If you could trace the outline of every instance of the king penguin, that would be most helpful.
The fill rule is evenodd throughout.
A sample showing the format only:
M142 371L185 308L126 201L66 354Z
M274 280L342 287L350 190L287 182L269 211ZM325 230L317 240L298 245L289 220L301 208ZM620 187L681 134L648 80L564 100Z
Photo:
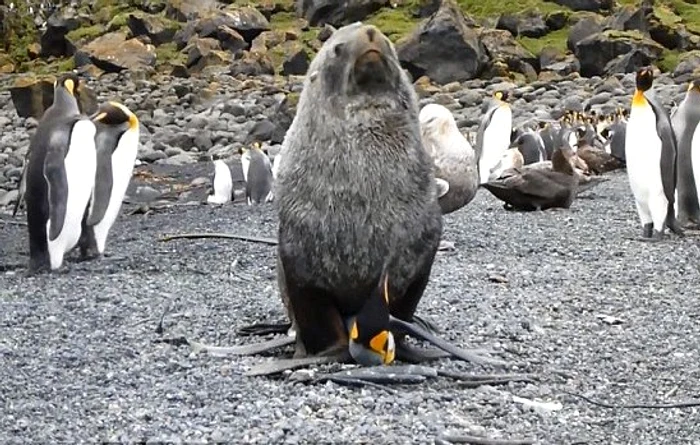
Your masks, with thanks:
M700 225L700 206L696 188L698 184L698 173L700 173L700 165L695 165L693 156L699 156L692 151L693 136L700 121L700 79L696 81L691 81L685 97L672 116L672 123L678 144L677 195L678 200L677 213L678 223L685 227Z
M246 186L245 192L248 205L256 204L260 204L264 202L269 202L273 200L273 174L271 162L267 154L261 149L259 144L255 143L251 149L241 148L242 155L241 160L243 173Z
M632 105L626 131L625 150L628 177L635 200L638 213L643 228L642 235L644 239L661 240L666 226L677 234L682 236L682 231L676 220L675 213L676 167L677 152L676 139L668 112L653 98L645 93L651 89L653 82L653 73L651 68L643 67L636 72L636 88L632 101Z
M207 197L207 202L214 204L224 204L232 200L233 186L231 172L224 160L219 159L214 161L214 166L213 193Z
M81 257L86 258L104 255L106 243L109 232L119 214L126 191L131 180L138 152L139 136L139 121L135 114L122 104L112 101L101 105L91 117L97 128L95 139L97 158L97 164L94 189L90 204L85 216L80 243Z
M93 190L96 170L96 147L95 143L96 127L90 119L80 113L75 93L79 80L74 73L62 75L55 83L53 104L44 113L30 142L26 176L26 194L25 199L29 238L29 272L33 273L48 269L57 270L62 265L65 254L77 245L82 231L81 224Z
M477 134L476 151L480 181L480 183L487 183L491 170L499 162L503 155L510 145L510 139L512 128L512 111L510 105L506 102L508 95L506 91L497 91L493 94L495 103L491 105L487 112L482 119Z

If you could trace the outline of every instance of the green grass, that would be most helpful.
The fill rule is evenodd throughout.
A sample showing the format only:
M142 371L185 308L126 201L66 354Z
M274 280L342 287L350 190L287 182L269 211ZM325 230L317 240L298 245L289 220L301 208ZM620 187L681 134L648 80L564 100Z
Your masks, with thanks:
M186 55L180 51L177 50L175 43L168 43L155 47L156 61L157 67L166 64L175 64L179 63L183 65L186 60Z
M551 32L541 38L519 37L516 39L522 46L533 54L538 55L544 47L548 46L553 47L563 52L567 51L567 41L569 30L568 26L559 30Z
M105 27L101 25L97 24L91 26L81 27L70 32L65 36L71 41L74 42L80 42L94 39L105 33Z
M555 3L539 0L500 1L468 0L456 0L462 10L469 14L479 18L496 17L501 14L511 13L510 14L527 12L528 11L538 11L544 14L551 12L562 10L569 11L569 9Z
M662 71L666 72L670 72L674 70L678 64L681 55L679 51L673 50L669 50L665 49L662 54L661 58L657 61L657 65Z
M413 31L420 21L412 17L409 8L399 9L383 8L368 18L366 22L378 27L392 42L396 42L402 38L408 35Z

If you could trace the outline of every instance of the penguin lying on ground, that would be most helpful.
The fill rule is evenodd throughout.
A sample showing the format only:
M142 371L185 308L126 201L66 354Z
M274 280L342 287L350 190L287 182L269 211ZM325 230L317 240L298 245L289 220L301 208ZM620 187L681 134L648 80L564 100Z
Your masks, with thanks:
M636 87L632 102L632 106L627 125L625 145L626 164L629 181L642 227L642 238L646 240L662 240L666 226L681 237L683 232L676 219L675 212L676 173L677 151L676 139L668 113L654 98L644 94L652 88L653 80L653 73L650 67L639 68L636 74Z
M441 191L438 195L438 200L443 214L447 214L459 209L468 204L474 197L478 189L479 179L475 154L471 145L460 132L450 111L444 106L437 104L428 104L422 108L419 114L419 119L421 127L421 134L424 147L432 158L435 166L435 175Z
M103 255L105 250L106 242L110 230L116 220L133 173L138 151L139 137L139 121L135 114L120 103L112 101L102 105L91 117L97 128L95 139L97 160L94 190L83 221L80 242L81 257L85 259Z
M213 182L213 193L207 197L207 202L213 204L225 204L233 199L233 186L231 172L224 160L219 159L214 161L214 169L215 167Z
M239 151L241 154L241 162L245 184L245 194L248 205L259 204L273 201L273 172L271 163L267 154L260 147L260 143L254 143L252 148L248 149L242 147Z
M677 181L677 215L679 224L688 227L696 227L700 225L700 207L697 188L700 184L700 158L700 154L692 148L698 137L694 135L700 121L700 78L699 80L690 83L685 98L679 105L672 117L672 125L678 142Z
M572 153L570 149L565 147L555 150L552 160L552 169L527 168L506 170L499 179L480 185L488 190L497 198L503 201L505 210L518 210L522 211L545 210L551 208L569 208L576 196L579 179L572 166L570 160Z
M80 114L75 93L80 79L73 73L61 76L55 83L53 104L44 113L30 142L26 175L26 193L25 197L30 251L29 272L33 273L48 269L55 270L62 265L65 254L77 245L81 234L81 224L93 190L96 170L95 125L88 117Z

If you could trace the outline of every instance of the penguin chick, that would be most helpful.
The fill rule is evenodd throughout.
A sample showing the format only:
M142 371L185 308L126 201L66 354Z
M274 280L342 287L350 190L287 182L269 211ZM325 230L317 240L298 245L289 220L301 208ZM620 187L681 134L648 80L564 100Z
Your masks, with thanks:
M225 204L231 200L233 188L231 172L225 161L219 159L214 161L214 165L215 169L213 183L213 193L207 197L207 202L214 204Z
M246 186L246 198L248 205L261 204L264 202L271 202L273 199L273 192L272 188L273 180L273 172L271 163L269 157L260 147L260 143L254 143L252 148L248 149L244 148L239 149L242 155L241 160L243 173Z
M422 108L419 114L419 119L421 130L421 136L425 149L434 161L439 203L443 214L451 213L468 204L474 197L478 189L478 173L475 154L471 145L459 130L452 114L446 107L438 104L428 104Z

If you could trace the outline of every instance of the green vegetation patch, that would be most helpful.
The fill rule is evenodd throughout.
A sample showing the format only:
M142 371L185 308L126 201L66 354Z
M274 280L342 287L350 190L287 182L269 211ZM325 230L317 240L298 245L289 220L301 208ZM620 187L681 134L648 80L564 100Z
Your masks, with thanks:
M185 64L187 57L183 52L177 50L175 42L165 44L155 47L156 61L157 67L167 64Z
M661 58L657 61L657 65L662 71L666 72L670 72L674 70L678 64L680 60L681 55L679 51L675 50L669 50L665 49L662 53Z
M551 12L562 10L570 10L553 2L537 0L502 1L456 0L463 11L469 14L480 18L497 17L502 14L513 14L522 13L530 11L538 11L544 14Z
M569 33L569 28L567 27L551 32L541 38L519 37L516 40L526 49L535 55L539 55L543 48L547 46L555 48L563 53L567 51L567 40Z
M391 41L395 43L402 38L408 36L416 27L421 21L411 16L409 8L394 9L390 8L383 8L369 17L366 22L375 26L381 30Z
M82 42L86 42L94 39L104 34L106 31L105 27L97 23L96 25L80 27L66 34L67 39L74 43Z

